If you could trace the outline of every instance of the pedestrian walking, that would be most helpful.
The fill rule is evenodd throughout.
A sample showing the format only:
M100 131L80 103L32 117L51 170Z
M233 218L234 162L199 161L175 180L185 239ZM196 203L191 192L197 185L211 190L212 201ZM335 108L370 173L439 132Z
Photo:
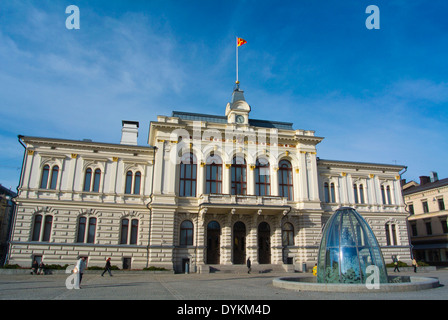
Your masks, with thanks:
M105 276L103 275L107 272L106 271L108 272L110 276L112 276L111 271L111 262L110 264L111 258L109 258L111 257L107 258L105 267L103 273L102 272L101 276Z
M82 257L78 260L73 272L78 274L77 284L78 288L82 288L80 286L82 279L83 274L87 264L86 262L87 258L86 256Z
M394 268L394 272L398 271L399 272L400 272L398 264L398 258L396 257L394 257L394 263L395 267Z
M247 260L248 275L249 273L250 275L251 267L251 263L250 256Z
M415 258L412 260L412 264L414 268L414 273L418 272L417 271L418 264Z

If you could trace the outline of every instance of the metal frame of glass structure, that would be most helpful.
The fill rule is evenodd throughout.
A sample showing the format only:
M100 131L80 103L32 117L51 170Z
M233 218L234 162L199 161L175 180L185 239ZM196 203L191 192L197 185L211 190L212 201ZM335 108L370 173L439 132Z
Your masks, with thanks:
M335 211L326 224L323 231L318 256L318 260L317 283L366 283L368 275L366 269L372 265L378 268L372 268L379 273L379 283L388 283L387 273L384 261L378 242L373 232L366 221L355 209L348 207L342 207Z

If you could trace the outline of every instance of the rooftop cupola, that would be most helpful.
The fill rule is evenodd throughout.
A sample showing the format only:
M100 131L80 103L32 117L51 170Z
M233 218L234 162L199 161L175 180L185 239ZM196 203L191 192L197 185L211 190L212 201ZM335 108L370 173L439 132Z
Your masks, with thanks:
M227 122L235 124L249 124L249 113L251 109L249 105L246 101L244 97L244 91L240 90L239 81L237 81L233 90L231 102L227 104L226 109Z

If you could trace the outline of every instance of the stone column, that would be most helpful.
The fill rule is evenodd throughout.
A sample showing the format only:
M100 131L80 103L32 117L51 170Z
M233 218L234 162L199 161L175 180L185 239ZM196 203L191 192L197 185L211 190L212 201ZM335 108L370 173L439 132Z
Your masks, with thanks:
M206 245L205 240L206 242L205 236L206 232L205 227L205 215L207 212L207 208L202 208L204 209L201 209L198 215L197 226L197 238L196 236L197 242L196 244L197 248L196 259L196 263L198 267L200 270L199 266L201 266L205 264L205 249Z
M259 210L251 217L250 224L249 223L247 227L248 228L247 232L246 243L246 261L249 256L253 265L257 265L259 264L258 257L258 226L257 224L259 215L261 214L261 210Z
M230 211L224 219L225 223L222 228L221 242L220 255L220 263L225 265L229 265L232 264L232 247L233 243L232 238L232 213L231 215Z
M271 247L271 263L276 264L281 264L283 263L282 256L282 248L283 250L282 241L282 236L281 223L283 216L284 215L280 214L272 219L272 224Z

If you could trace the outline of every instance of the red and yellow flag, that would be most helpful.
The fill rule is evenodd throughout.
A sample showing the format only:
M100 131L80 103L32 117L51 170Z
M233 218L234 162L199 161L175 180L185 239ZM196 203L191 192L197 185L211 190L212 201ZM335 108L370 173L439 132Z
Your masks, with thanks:
M237 38L237 45L238 47L243 45L247 43L247 41L241 38Z

